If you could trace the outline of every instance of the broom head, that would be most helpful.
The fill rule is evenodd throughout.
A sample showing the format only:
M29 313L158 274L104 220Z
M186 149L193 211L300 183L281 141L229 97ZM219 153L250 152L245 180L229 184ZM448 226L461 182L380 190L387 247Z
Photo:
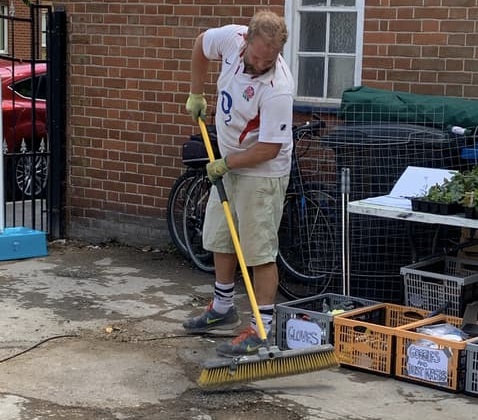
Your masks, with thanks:
M231 359L224 359L206 362L198 380L198 385L202 388L211 388L229 384L240 383L305 373L338 366L338 361L332 345L328 344L301 349L280 351L276 345L268 348L260 348L258 354L249 356L241 356Z

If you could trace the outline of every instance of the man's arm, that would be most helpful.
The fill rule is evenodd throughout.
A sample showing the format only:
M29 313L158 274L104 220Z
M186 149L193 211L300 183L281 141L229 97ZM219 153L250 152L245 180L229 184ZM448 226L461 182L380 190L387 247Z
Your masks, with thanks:
M203 52L203 41L204 33L201 33L196 39L193 48L192 52L191 65L191 79L190 92L193 94L204 94L204 87L207 77L209 61Z
M226 173L235 168L252 167L276 157L281 148L281 143L257 143L248 149L240 152L231 154L226 157L214 161L207 164L207 173L210 180L214 183Z
M186 109L190 114L194 122L197 122L198 118L205 120L206 116L207 103L204 94L204 87L207 76L209 60L207 58L204 54L202 45L203 41L203 34L200 34L196 39L192 50L191 67L191 79L190 92L186 104Z
M253 167L276 157L282 147L282 143L257 143L246 150L236 153L231 154L227 156L227 164L229 169L249 167Z

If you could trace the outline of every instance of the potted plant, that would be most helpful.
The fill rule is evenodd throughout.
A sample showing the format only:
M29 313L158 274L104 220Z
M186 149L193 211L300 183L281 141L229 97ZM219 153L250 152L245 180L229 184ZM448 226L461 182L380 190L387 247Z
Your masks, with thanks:
M441 199L442 195L442 193L441 186L438 184L434 184L436 185L431 186L428 191L425 197L429 204L429 207L428 212L436 214L440 213L439 212L439 203Z
M457 173L449 179L445 179L442 184L436 184L430 187L423 199L428 202L428 212L447 215L459 213L462 209L461 204L460 204L464 194L465 186L463 174Z

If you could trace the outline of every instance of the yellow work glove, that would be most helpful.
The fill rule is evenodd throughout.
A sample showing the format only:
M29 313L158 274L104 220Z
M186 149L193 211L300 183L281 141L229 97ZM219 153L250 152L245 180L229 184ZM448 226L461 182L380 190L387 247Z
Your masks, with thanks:
M225 158L221 158L209 163L206 165L207 175L209 179L212 183L214 183L230 170L228 166L227 165Z
M191 115L194 122L197 123L198 118L205 120L206 116L207 103L205 99L203 94L193 94L191 93L188 98L186 104L186 109Z

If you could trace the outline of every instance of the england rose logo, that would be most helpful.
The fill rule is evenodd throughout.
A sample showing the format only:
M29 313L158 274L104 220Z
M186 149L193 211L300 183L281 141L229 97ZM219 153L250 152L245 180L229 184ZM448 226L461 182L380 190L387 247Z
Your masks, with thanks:
M253 98L255 91L254 93L254 89L252 86L248 86L243 93L243 97L246 101L250 102L248 101Z

